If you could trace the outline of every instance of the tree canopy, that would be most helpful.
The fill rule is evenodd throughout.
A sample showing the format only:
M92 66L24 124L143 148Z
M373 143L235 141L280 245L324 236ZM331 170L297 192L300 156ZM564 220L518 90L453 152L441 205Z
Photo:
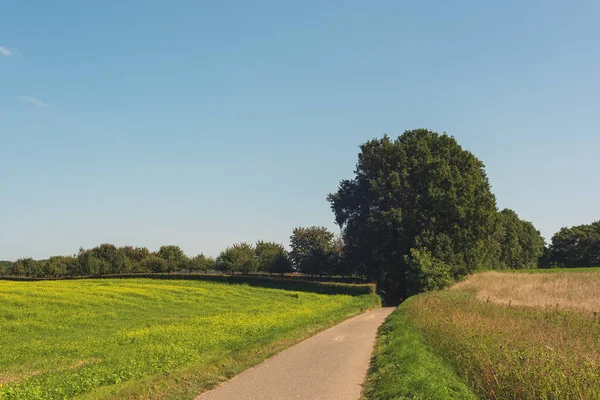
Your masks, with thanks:
M345 246L344 251L350 261L349 268L378 281L388 290L402 297L410 294L409 267L415 270L416 254L426 254L430 265L444 265L443 269L455 277L464 275L477 269L487 251L486 247L496 210L496 204L482 162L459 145L453 137L423 129L406 132L394 140L387 136L369 141L361 146L354 178L341 181L338 191L327 196L337 221L342 229Z
M216 265L219 270L226 272L241 272L246 274L257 270L258 266L257 260L253 246L251 244L243 242L244 243L237 243L221 252L216 261Z
M490 247L490 252L493 256L492 261L492 267L496 269L517 269L538 268L539 261L544 252L544 240L539 231L535 228L531 222L520 219L514 210L504 209L496 214Z
M283 245L273 242L258 241L256 244L255 249L258 265L258 269L263 272L283 274L292 270L292 266L287 252Z
M575 267L587 267L600 266L600 220L589 224L575 226L568 228L563 228L552 237L549 252L549 258L550 264L554 266L570 268Z
M336 250L335 235L324 227L311 226L313 227L298 227L294 229L290 241L291 248L290 255L294 269L299 272L311 275L331 275L337 269L338 257L338 251Z
M167 265L167 271L170 272L182 269L188 268L190 260L179 246L171 245L161 246L159 250L156 255L166 261Z

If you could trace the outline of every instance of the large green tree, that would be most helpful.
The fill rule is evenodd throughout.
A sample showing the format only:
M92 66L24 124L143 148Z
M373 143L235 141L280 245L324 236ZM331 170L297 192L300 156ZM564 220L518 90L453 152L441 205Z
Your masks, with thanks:
M288 253L283 245L273 242L258 241L256 244L255 249L258 265L258 270L270 273L278 273L283 274L291 271L292 268Z
M131 266L131 262L123 249L118 249L114 244L102 244L90 250L92 255L92 256L101 261L102 269L99 274L117 274L130 272Z
M177 270L181 270L188 269L190 260L179 246L171 245L164 245L166 246L161 246L159 250L156 255L166 261L167 267L168 272L172 272Z
M430 273L434 276L443 275L441 281L446 282L450 273L455 278L476 270L487 257L486 243L492 230L492 223L496 210L496 204L482 162L461 147L453 137L423 129L407 131L395 140L386 136L366 142L361 146L354 178L341 181L338 191L327 196L344 236L344 252L350 272L358 272L378 281L390 296L403 297L423 287L420 282L432 280L423 275ZM424 260L428 268L419 268L419 260Z
M498 269L515 269L536 268L544 252L544 240L539 231L535 228L531 222L521 220L514 211L509 209L505 209L497 213L495 220L494 229L492 236L493 243L490 244L491 248L495 246L497 259L493 263L493 268Z
M312 226L314 227L298 227L294 229L290 241L290 258L296 271L311 275L330 275L336 271L339 260L339 254L336 248L335 235L324 227Z
M206 272L215 268L215 260L211 257L207 257L202 253L190 259L189 267L190 273L193 271L201 271Z
M245 243L237 243L221 252L216 261L216 265L219 270L232 273L239 272L246 274L257 270L258 266L255 250L251 244Z
M575 267L589 267L600 266L600 220L589 224L575 226L568 228L563 228L552 237L549 255L549 260L551 265L570 268Z

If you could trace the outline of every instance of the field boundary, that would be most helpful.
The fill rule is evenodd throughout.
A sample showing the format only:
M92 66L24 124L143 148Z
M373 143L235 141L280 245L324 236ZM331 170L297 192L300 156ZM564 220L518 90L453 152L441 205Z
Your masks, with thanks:
M11 281L21 281L25 282L40 281L80 280L95 279L145 279L168 280L194 280L217 283L234 284L245 284L258 287L317 293L322 294L344 294L353 296L368 295L375 295L377 290L375 283L352 283L330 282L307 280L295 278L291 279L278 277L257 276L249 275L226 275L222 274L218 275L206 274L163 274L147 273L145 274L123 274L77 277L49 278L19 277L0 277L0 280Z

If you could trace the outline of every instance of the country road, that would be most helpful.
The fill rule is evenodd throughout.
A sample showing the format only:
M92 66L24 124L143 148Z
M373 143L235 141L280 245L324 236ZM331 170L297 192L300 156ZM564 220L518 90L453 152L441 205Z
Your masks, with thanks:
M196 400L272 400L291 399L314 400L358 400L369 365L371 355L378 328L394 308L388 307L370 311L349 319L286 350L257 366L250 369L213 390L200 395Z

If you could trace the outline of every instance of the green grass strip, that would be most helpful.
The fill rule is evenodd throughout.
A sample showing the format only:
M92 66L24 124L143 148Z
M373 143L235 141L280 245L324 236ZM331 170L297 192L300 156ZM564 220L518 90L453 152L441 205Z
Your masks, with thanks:
M408 321L405 314L407 305L413 298L409 298L395 310L381 327L372 362L365 386L364 398L381 400L388 399L425 399L429 400L442 399L478 399L464 382L457 375L450 366L437 356L425 342L423 337Z

